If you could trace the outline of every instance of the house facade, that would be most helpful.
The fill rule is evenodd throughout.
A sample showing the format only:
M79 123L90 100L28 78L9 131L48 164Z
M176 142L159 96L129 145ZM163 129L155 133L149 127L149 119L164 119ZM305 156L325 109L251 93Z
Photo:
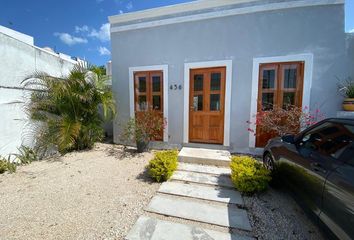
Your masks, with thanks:
M118 115L114 125L114 141L119 143L122 127L129 118L135 116L136 111L143 111L148 105L161 112L167 121L167 126L159 144L175 147L194 146L224 147L236 152L251 152L265 144L267 140L266 136L248 131L250 121L260 109L266 110L275 105L293 104L314 110L318 108L328 117L333 117L340 108L342 100L337 91L337 78L343 79L353 74L353 67L344 30L344 0L265 0L261 1L245 0L205 0L118 15L110 17L112 52L112 86L118 106Z

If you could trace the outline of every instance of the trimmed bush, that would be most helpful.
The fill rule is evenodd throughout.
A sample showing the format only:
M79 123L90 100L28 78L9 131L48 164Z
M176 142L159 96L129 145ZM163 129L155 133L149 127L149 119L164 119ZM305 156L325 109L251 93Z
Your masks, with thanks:
M0 174L1 174L7 171L11 173L17 172L16 171L17 166L16 163L10 162L9 158L8 160L0 156Z
M3 161L5 160L0 159L0 174L1 174L7 171L7 162Z
M149 174L156 182L166 181L171 177L173 173L177 168L177 161L178 151L176 150L167 150L169 151L164 151L156 152L154 158L149 162L148 169Z
M270 181L271 180L270 171L265 168L262 163L259 162L255 159L251 157L247 156L233 156L230 166L232 172L231 176L233 184L235 185L236 189L243 193L247 194L251 194L257 192L263 191L267 188Z

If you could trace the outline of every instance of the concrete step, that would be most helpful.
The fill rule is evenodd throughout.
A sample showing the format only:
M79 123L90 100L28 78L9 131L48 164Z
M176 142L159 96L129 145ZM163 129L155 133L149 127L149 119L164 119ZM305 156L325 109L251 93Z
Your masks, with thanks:
M202 173L189 172L181 171L175 171L171 178L172 180L176 180L196 183L205 184L223 187L229 187L234 188L233 184L229 175L222 175L224 174L217 175L213 175Z
M237 228L243 230L251 231L251 226L246 211L233 206L221 205L214 205L210 203L200 202L193 200L187 200L176 197L171 197L156 195L151 201L146 210L147 211L159 214L181 218L191 220L222 226L226 227Z
M231 168L212 166L206 165L194 164L184 163L180 162L178 165L178 170L179 170L202 173L215 174L217 175L220 174L230 175L231 173Z
M162 184L158 191L158 192L162 193L194 198L225 203L237 204L238 205L243 205L243 200L240 193L235 190L230 189L226 188L222 188L209 186L204 186L193 184L188 184L177 182L173 182L169 181Z
M228 167L230 163L230 152L225 150L203 149L205 148L195 148L183 147L179 153L178 158L180 162L198 164L221 166Z
M189 225L188 225L161 220L145 216L141 216L137 221L131 230L125 240L183 240L194 240L198 239L211 240L248 240L253 239L249 237L227 233L220 232Z

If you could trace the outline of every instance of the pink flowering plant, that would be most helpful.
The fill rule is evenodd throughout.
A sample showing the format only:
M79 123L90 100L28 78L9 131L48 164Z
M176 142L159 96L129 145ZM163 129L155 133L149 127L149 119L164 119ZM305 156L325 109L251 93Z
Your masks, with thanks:
M303 108L292 105L289 105L284 108L275 107L271 110L263 111L259 111L255 116L254 122L248 121L247 122L249 125L248 131L254 133L256 136L256 129L269 133L273 133L279 136L282 136L290 134L298 134L301 130L310 126L324 119L324 116L319 109L313 110L315 111L310 111L308 107Z

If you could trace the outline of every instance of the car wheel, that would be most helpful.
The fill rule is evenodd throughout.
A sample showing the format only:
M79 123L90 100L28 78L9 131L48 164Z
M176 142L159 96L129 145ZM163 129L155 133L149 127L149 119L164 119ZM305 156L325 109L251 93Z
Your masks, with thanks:
M267 152L263 157L263 162L265 167L273 173L275 169L274 161L273 158L269 152Z

